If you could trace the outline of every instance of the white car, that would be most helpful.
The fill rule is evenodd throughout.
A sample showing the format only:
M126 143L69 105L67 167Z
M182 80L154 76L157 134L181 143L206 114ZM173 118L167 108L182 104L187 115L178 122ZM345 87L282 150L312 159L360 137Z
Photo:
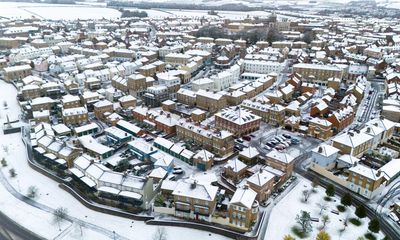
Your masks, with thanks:
M392 219L393 221L398 222L399 220L399 219L395 213L391 212L388 214L388 217Z

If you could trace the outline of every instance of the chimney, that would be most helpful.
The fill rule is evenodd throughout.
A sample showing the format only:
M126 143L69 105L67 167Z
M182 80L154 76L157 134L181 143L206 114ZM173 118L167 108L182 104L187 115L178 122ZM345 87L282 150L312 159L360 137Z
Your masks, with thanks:
M322 153L323 151L322 147L320 146L318 149L318 153Z
M366 132L369 133L371 132L371 128L369 127L367 127Z
M380 177L381 173L381 170L378 170L376 176L379 177Z

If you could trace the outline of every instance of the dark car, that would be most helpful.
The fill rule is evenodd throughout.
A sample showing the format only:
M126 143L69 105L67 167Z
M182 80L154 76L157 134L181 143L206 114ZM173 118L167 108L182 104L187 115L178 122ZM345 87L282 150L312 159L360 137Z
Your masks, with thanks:
M290 139L291 139L291 136L287 134L282 134L285 138Z
M243 136L242 138L247 141L250 141L251 139L251 137L249 136Z

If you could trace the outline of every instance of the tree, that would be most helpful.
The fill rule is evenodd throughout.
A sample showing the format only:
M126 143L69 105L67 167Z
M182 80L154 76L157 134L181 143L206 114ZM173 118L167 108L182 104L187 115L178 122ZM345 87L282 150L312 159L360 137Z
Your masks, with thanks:
M366 210L364 206L362 205L361 205L357 207L355 211L355 215L360 219L365 218L366 216Z
M14 178L18 175L17 174L14 168L11 168L9 171L10 177Z
M322 229L325 229L326 225L326 224L330 222L330 219L328 215L323 215L321 220L322 224L323 224Z
M295 238L288 234L289 235L285 235L283 239L284 240L295 240Z
M33 199L37 197L38 189L36 186L30 186L28 189L27 193L27 197Z
M331 240L331 239L330 235L326 232L324 231L320 231L316 237L316 240Z
M307 202L309 197L310 197L311 193L311 191L310 191L306 189L307 190L303 190L302 193L304 198L304 202Z
M130 163L128 159L122 159L122 160L118 162L116 168L115 166L115 171L119 172L123 172L129 169L130 165Z
M345 206L350 206L352 203L352 197L350 193L345 193L341 199L341 204L343 204Z
M316 204L319 206L320 210L319 214L321 215L324 210L326 210L327 206L327 204L323 202Z
M67 214L68 212L66 208L60 207L56 209L55 210L53 213L53 217L54 217L53 219L54 223L57 223L59 228L59 231L61 231L61 228L60 223L66 219L67 218Z
M167 235L166 231L164 227L158 227L156 231L153 236L153 240L167 240Z
M283 36L281 34L276 28L272 27L271 29L270 27L267 33L266 39L270 44L275 41L278 41L283 39Z
M311 184L313 193L314 191L315 193L315 189L318 187L319 183L319 179L316 175L313 179L312 183Z
M4 157L3 157L1 161L1 165L4 167L7 167L8 163L7 165L7 162Z
M302 231L305 233L309 231L311 231L312 227L311 224L311 220L310 213L302 210L296 217L296 219L297 223L301 225Z
M372 232L377 233L380 231L380 224L377 218L375 218L371 220L368 225L368 229Z
M335 189L333 184L329 184L327 187L325 192L328 197L330 197L334 196L335 192Z
M313 31L306 31L303 35L302 40L308 44L312 43L310 42L313 41L315 39L315 35Z

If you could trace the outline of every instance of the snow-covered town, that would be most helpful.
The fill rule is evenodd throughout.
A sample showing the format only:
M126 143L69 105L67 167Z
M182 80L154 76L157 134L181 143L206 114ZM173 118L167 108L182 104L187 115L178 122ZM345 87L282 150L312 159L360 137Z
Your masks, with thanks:
M400 235L400 4L395 1L324 1L320 0L304 1L201 0L190 2L177 0L137 1L108 0L104 1L43 0L37 1L0 2L0 239L13 240L29 239L88 240L116 239L143 240L231 239L250 240L399 240Z

